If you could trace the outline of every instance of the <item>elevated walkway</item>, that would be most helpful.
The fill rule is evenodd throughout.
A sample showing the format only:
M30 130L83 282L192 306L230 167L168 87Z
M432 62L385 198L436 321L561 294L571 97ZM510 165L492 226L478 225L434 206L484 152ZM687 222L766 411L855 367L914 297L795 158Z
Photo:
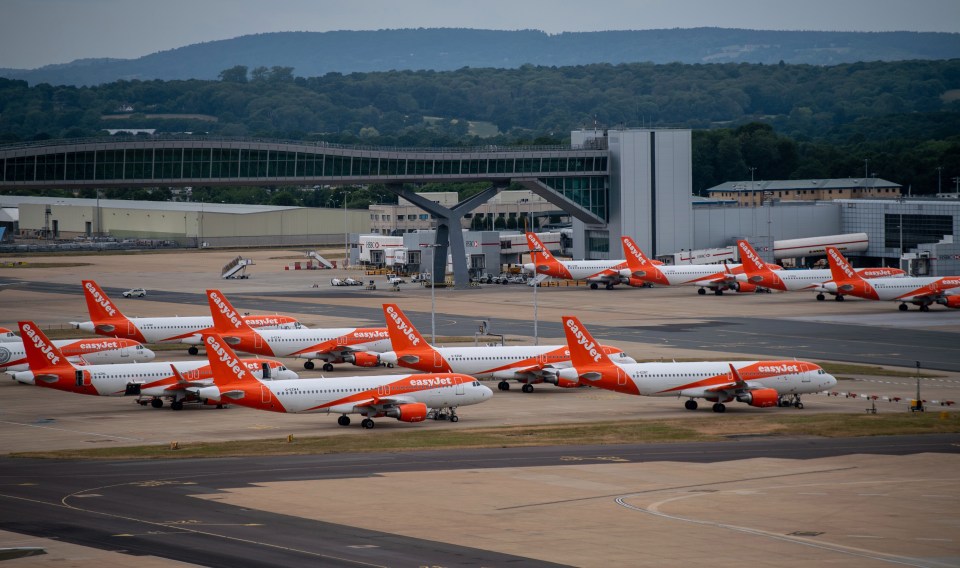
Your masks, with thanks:
M256 264L252 259L245 259L240 256L238 256L222 267L221 279L246 279L250 277L246 273L246 267Z

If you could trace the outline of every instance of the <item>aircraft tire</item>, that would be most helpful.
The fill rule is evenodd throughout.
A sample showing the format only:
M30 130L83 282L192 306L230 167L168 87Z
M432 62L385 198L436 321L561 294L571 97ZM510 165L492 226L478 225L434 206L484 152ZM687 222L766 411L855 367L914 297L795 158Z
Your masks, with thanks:
M524 384L522 388L522 392L527 393L531 393L535 390L534 389L533 385L529 384Z
M502 391L506 391L510 390L510 386L509 382L505 381L501 381L498 385L498 389Z
M315 364L311 361L309 360L304 363L304 368L308 370L312 370L315 366Z
M908 311L909 307L906 304L902 303L899 306L899 310L902 311Z
M150 403L152 407L157 409L162 408L162 407L164 403L162 399L158 398L153 398Z
M349 416L345 415L341 415L338 419L337 421L339 426L349 426L349 425L351 421Z
M820 293L821 294L817 294L816 299L818 301L824 301L825 299L825 298L824 294Z
M188 352L189 354L194 356L199 354L199 350L196 346L192 346L188 348Z
M724 404L719 402L714 404L712 408L714 412L721 413L725 412L726 408Z
M184 405L182 400L175 400L171 402L170 407L172 410L177 411L182 410Z
M334 369L333 365L330 363L325 363L322 368L323 368L323 371L328 372L332 372Z
M457 415L453 414L449 417L450 422L457 422L459 421L459 417Z
M704 295L706 294L706 290L703 288L699 288L696 292L700 295Z
M688 399L685 403L684 405L687 410L691 410L692 411L697 409L698 405L697 401L692 399Z
M366 418L362 420L361 425L364 429L370 429L374 428L375 424L373 420L369 418Z

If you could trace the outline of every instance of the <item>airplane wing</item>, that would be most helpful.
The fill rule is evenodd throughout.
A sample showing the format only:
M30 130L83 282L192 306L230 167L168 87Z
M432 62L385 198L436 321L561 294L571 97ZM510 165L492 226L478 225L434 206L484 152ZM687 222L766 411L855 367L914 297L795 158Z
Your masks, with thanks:
M397 406L419 402L412 397L401 395L394 395L382 397L372 397L365 399L357 400L331 406L330 413L357 413L363 411L373 411L378 413Z

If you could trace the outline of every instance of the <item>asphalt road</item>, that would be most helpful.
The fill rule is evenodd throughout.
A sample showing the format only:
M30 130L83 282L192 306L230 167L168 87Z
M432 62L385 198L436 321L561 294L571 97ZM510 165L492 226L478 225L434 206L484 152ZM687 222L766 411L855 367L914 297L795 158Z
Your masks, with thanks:
M556 564L433 541L405 537L239 507L193 496L264 482L376 476L380 473L561 465L574 458L587 463L614 455L622 462L660 461L710 463L759 457L805 459L856 454L909 455L919 453L960 453L960 434L878 437L844 439L743 437L722 443L658 444L611 446L577 446L370 454L118 462L33 460L0 458L0 530L59 539L63 541L133 555L150 555L213 567L340 566L552 566ZM389 495L384 495L382 505L369 515L429 515L431 511L405 511L392 508ZM437 518L437 523L457 523L455 518Z

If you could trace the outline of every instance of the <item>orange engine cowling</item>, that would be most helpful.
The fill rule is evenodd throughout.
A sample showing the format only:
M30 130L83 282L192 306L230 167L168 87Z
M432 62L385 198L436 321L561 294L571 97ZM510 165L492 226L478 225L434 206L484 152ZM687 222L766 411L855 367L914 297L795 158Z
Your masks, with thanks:
M379 356L380 355L362 352L356 352L347 356L355 366L364 367L374 367L379 366L380 362Z
M399 420L405 422L419 422L425 420L428 412L427 406L423 403L410 403L397 406L386 411L385 415Z
M739 282L737 285L737 292L742 293L755 293L760 287L756 285L751 283Z
M557 376L554 383L557 386L563 388L574 388L580 386L579 380L573 380Z
M960 309L960 295L951 295L943 299L942 303L945 307L956 309Z
M634 277L630 277L627 281L628 285L632 287L645 287L651 285L645 280L640 278Z
M778 392L774 389L770 388L763 388L754 390L737 396L737 400L748 404L755 407L765 407L776 406L779 398Z

